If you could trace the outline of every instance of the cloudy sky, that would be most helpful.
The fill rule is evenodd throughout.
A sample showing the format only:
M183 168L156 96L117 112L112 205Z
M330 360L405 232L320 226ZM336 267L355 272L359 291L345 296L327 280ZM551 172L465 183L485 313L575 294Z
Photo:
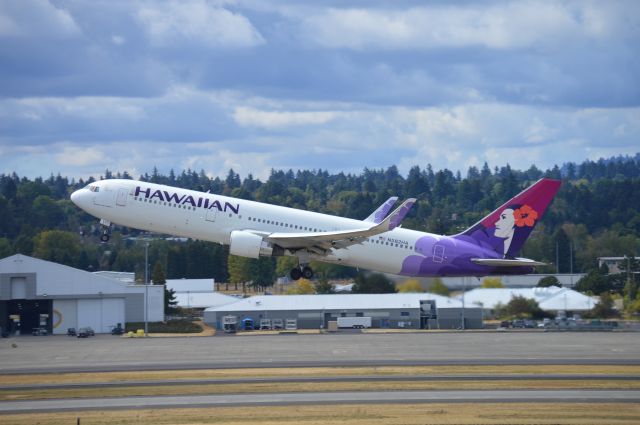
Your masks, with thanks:
M74 178L103 174L104 170L127 171L136 177L157 167L160 171L192 169L222 176L231 168L242 175L268 176L270 169L321 169L360 173L364 167L379 168L396 164L403 173L414 165L465 171L471 165L537 167L640 152L640 1L625 1L325 1L232 1L0 0L0 171L33 177L59 173Z

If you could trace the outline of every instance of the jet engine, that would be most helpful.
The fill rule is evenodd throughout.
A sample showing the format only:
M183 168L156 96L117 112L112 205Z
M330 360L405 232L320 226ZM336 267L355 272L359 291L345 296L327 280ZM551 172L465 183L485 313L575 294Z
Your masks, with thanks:
M251 258L258 258L261 256L280 256L284 254L283 248L265 241L262 237L253 233L245 231L232 231L230 235L230 254Z

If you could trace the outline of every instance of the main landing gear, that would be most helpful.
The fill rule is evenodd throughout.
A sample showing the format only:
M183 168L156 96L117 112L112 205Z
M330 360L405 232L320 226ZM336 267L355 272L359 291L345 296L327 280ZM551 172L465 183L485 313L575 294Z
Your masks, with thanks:
M100 224L102 228L102 233L100 237L101 242L105 243L109 241L110 237L110 227L111 223L107 220L101 219Z
M290 273L290 276L292 280L296 281L302 278L308 279L308 280L313 278L314 274L312 269L308 266L305 266L301 267L297 267L292 269Z

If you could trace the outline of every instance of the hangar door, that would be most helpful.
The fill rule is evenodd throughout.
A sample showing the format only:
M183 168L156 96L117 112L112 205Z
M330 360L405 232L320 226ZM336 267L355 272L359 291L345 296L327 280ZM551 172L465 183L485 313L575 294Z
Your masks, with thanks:
M111 331L112 327L120 322L124 327L124 298L105 298L103 299L82 299L78 300L77 317L77 327L83 327L90 326L98 333L107 333Z

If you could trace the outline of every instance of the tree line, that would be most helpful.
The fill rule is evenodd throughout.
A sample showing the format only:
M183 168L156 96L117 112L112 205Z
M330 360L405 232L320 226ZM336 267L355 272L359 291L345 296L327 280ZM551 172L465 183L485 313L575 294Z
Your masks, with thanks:
M390 196L416 197L418 201L403 223L403 227L443 234L454 234L472 225L498 206L541 177L562 178L563 184L555 200L525 246L523 255L549 263L541 272L588 272L597 270L597 256L638 255L640 244L640 153L632 157L621 157L565 164L545 170L532 166L526 170L515 170L508 165L491 169L486 162L481 168L469 167L465 175L446 169L436 170L430 165L411 168L405 178L394 165L385 169L365 169L359 174L331 173L325 170L272 170L266 182L247 175L243 178L231 169L224 178L208 176L204 171L185 170L180 173L161 174L157 169L138 177L140 180L274 204L360 219L367 216ZM97 220L77 208L69 200L69 194L93 181L57 176L31 179L13 174L0 174L0 259L17 252L91 271L100 270L135 271L139 279L144 275L144 251L141 240L150 236L134 229L115 227L110 243L99 244L99 226ZM226 247L208 242L152 237L149 248L150 268L159 262L168 278L214 278L219 282L250 282L262 288L271 285L277 276L285 275L292 265L292 258L268 258L253 260L230 256ZM315 266L319 278L355 278L358 272L348 267L319 264ZM132 178L129 174L107 171L99 178Z

